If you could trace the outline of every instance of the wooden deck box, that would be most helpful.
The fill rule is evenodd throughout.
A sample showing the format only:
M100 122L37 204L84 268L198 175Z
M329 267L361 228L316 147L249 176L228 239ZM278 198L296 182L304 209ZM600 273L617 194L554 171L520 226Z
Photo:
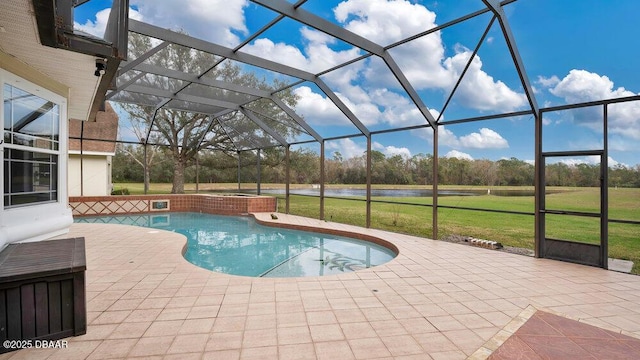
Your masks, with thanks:
M0 341L11 340L54 340L66 337L86 334L86 315L85 274L86 267L84 237L8 245L0 254ZM13 350L0 346L0 353Z

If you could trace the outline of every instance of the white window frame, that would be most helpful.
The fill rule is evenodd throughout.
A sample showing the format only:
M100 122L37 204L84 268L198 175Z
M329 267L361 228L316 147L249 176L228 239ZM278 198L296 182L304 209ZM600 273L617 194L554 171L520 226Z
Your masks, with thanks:
M68 202L67 193L67 148L68 140L67 125L68 121L67 114L67 99L64 97L20 77L3 69L0 69L0 96L3 100L0 104L0 149L0 155L3 164L0 167L0 177L2 177L3 181L0 185L2 196L0 196L0 209L9 210L16 209L46 204L59 204ZM58 143L57 150L47 149L7 143L4 142L4 92L5 84L9 85L38 96L44 99L55 103L59 106L58 121ZM4 199L5 195L4 178L4 149L12 149L33 152L45 153L57 156L57 177L56 200L41 201L24 204L12 205L5 206Z

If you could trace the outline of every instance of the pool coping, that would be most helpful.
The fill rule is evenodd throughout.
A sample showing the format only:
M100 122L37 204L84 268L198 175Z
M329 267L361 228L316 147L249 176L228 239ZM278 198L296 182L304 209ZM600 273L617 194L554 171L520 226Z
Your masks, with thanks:
M262 219L254 213L250 213L249 216L253 218L259 224L265 226L312 232L347 237L359 240L371 242L384 247L394 252L395 254L394 258L401 254L399 248L391 242L375 236L351 231L328 228L291 224L284 222L276 222L279 218L273 218L269 221Z

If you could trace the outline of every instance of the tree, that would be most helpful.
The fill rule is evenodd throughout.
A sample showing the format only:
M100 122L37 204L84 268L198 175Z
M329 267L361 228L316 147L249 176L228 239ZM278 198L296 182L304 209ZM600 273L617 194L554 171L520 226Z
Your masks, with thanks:
M290 153L291 171L291 181L299 184L320 183L320 164L318 155L310 149L306 148L301 148Z
M466 159L461 159L453 157L449 158L445 157L439 159L439 182L444 185L467 185L471 183L471 161Z
M340 152L337 151L333 153L332 158L325 161L326 165L325 167L326 171L326 183L339 184L344 182L344 177L343 158Z
M383 184L385 177L385 166L386 156L381 152L377 150L371 150L370 156L371 158L371 182L375 184ZM366 151L363 155L363 158L366 159Z
M433 176L433 156L429 154L417 154L412 157L410 161L412 170L413 170L415 183L423 185L428 185L432 184Z
M237 110L216 118L211 117L214 106L191 103L180 100L125 94L115 98L127 103L121 106L129 114L132 127L138 130L141 140L147 143L163 145L172 159L173 167L173 178L172 193L184 193L185 167L194 161L196 154L205 149L214 149L231 154L236 154L240 147L258 147L273 143L263 140L271 136ZM272 88L264 79L259 79L254 73L243 72L239 65L226 61L212 68L219 60L215 55L175 45L170 45L145 61L156 66L194 75L272 92L285 85L275 80ZM287 115L271 100L260 99L256 100L248 96L223 89L177 80L164 76L147 74L136 81L136 85L184 93L198 97L242 104L244 108L271 125L273 129L285 138L295 135L300 131L296 128L285 124L289 121ZM135 59L154 47L150 38L137 34L131 34L129 42L129 52ZM297 98L289 88L276 94L284 103L293 108L297 102ZM163 104L168 106L157 109L153 105Z
M136 161L134 157L130 155L134 150L132 145L117 144L116 152L113 158L112 169L112 178L114 182L138 182L143 181L143 175L138 171L134 171L137 167ZM123 151L124 147L129 148L127 152Z
M497 167L496 163L486 159L482 159L476 160L471 164L471 170L473 178L472 185L481 185L494 186L497 181Z
M115 151L129 157L134 162L133 167L139 166L143 171L144 192L147 193L149 189L149 184L151 180L151 171L154 165L163 162L161 153L161 149L157 146L147 146L145 153L144 145L135 147L132 145L125 146L121 144L116 147L118 149ZM129 171L133 171L130 168Z
M499 185L518 186L530 186L534 184L534 179L535 175L534 170L534 166L512 156L510 159L502 159L497 162L498 166L498 171Z

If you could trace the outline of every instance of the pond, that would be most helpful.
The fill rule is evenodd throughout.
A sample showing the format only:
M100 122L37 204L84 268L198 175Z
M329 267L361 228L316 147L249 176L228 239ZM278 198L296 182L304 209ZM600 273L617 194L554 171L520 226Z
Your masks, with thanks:
M473 196L488 195L509 197L522 196L535 196L534 189L447 189L438 191L439 196ZM429 189L371 189L371 197L433 197L433 191ZM343 188L345 189L325 189L325 196L330 197L366 197L366 189ZM293 195L320 196L320 188L308 188L306 189L291 189L289 193ZM260 192L264 195L274 194L275 195L285 195L285 189L264 189ZM249 194L255 194L257 190L251 190L247 189L239 192ZM547 190L546 193L550 194L562 192L561 190Z

